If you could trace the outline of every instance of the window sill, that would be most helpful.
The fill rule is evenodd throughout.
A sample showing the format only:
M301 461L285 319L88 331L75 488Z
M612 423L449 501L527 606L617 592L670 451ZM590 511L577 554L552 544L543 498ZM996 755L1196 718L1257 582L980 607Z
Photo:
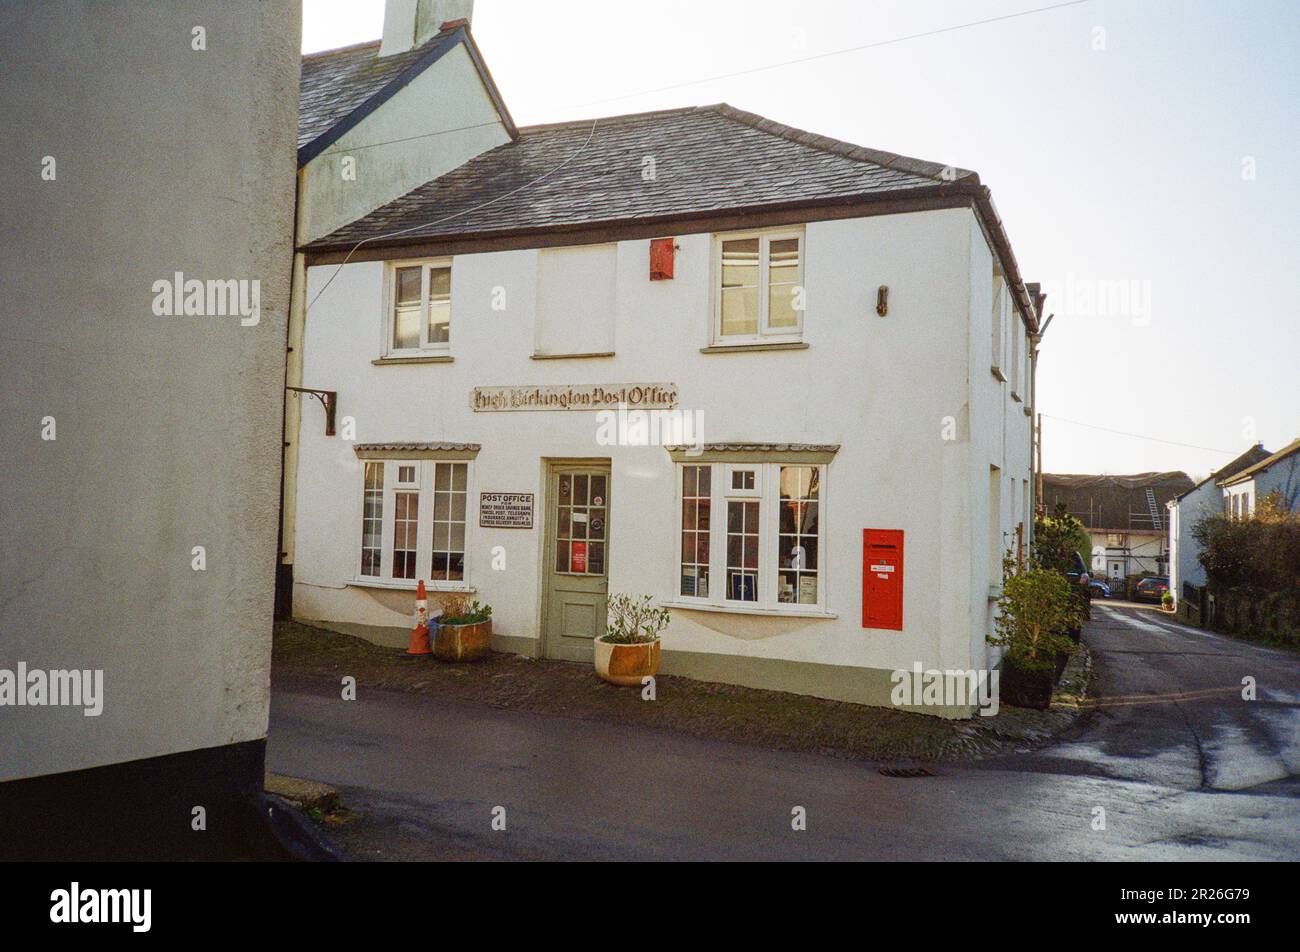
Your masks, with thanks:
M353 587L369 588L415 592L417 588L417 580L389 580L361 577L353 577L347 584ZM477 589L466 583L431 582L426 580L426 590L434 593L443 592L477 593Z
M615 356L614 351L608 352L597 352L565 354L545 354L535 353L531 355L531 360L552 360L575 359L610 358Z
M441 354L439 355L424 355L404 357L383 357L372 360L372 365L378 366L404 364L451 363L454 359L451 355Z
M1010 396L1012 400L1018 403L1023 403L1022 398L1019 393L1014 390L1010 391Z
M756 607L673 600L659 600L658 605L668 609L776 617L793 617L827 619L838 618L838 613L813 607L801 608L797 606Z
M1008 380L1001 368L996 365L992 365L990 369L993 376L999 381L1004 383Z
M735 353L755 351L796 350L808 349L809 344L803 341L761 342L738 344L716 344L701 348L700 352L705 354L728 353Z

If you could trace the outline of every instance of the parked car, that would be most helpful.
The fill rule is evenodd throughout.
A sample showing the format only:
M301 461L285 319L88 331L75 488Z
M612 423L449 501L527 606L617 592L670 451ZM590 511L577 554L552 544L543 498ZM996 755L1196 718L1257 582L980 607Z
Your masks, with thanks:
M1136 584L1134 590L1134 601L1148 601L1160 604L1165 593L1169 591L1169 581L1167 577L1150 577L1139 580Z
M1109 586L1104 580L1092 578L1088 584L1094 596L1099 595L1104 598L1111 598L1111 591Z
M1080 586L1085 599L1090 600L1094 594L1094 590L1091 584L1092 580L1081 555L1077 551L1074 555L1074 568L1066 573L1067 579L1073 584Z

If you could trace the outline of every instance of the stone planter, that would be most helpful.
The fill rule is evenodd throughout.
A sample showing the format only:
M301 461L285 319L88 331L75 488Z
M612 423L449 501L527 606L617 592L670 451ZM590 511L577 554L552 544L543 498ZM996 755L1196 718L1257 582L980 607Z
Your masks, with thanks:
M1045 710L1050 706L1054 680L1054 669L1027 671L1004 661L1001 667L999 683L999 702L1014 706Z
M438 623L432 632L433 652L438 659L451 662L474 661L486 656L490 650L492 623L490 618L483 622L472 624L461 624L451 625Z
M657 675L660 656L660 639L648 643L630 644L613 644L598 638L594 642L594 664L597 672L604 681L619 685L641 685L644 677Z

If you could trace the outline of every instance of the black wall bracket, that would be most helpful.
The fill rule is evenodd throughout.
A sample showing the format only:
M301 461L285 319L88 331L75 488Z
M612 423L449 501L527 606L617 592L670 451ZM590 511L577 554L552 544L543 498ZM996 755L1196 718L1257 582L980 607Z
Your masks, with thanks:
M337 399L337 391L286 386L286 390L309 394L320 401L325 411L326 419L325 436L335 436L335 418Z

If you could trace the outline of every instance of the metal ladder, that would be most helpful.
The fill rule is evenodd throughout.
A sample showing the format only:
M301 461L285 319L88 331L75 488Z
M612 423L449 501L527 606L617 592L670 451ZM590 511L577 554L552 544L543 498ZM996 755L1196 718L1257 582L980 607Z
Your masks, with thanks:
M1163 531L1162 521L1154 492L1152 488L1148 487L1145 491L1146 497L1153 526L1156 530Z

